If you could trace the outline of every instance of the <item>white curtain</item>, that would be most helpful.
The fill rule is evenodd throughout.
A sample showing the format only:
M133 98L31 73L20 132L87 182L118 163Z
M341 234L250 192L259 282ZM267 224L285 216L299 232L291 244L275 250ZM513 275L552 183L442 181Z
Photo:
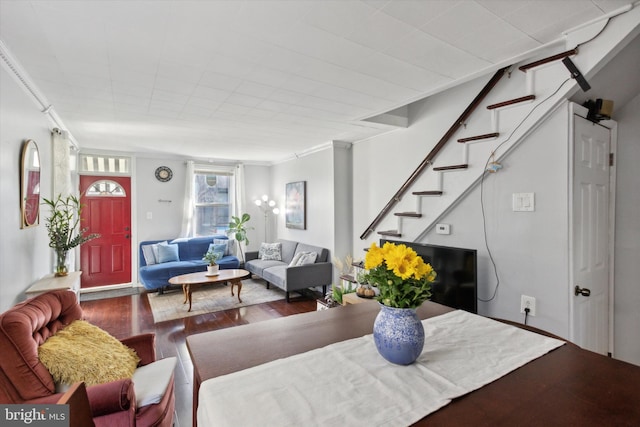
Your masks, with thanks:
M244 165L240 164L236 166L234 177L235 177L235 196L233 208L233 215L240 217L244 211L244 198L245 192Z
M194 229L193 218L195 211L195 202L193 192L194 170L194 161L187 161L185 179L184 203L183 212L183 217L181 231L181 237L192 237L194 234Z
M51 198L55 198L59 194L65 196L77 193L73 191L71 183L70 145L68 137L68 133L55 128L52 132L52 150L53 172L53 193Z

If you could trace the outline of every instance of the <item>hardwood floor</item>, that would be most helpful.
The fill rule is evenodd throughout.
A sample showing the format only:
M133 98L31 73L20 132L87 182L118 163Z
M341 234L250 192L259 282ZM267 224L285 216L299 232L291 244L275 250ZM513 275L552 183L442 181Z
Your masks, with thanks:
M157 358L175 356L179 359L175 374L176 396L176 427L188 427L192 425L192 397L193 367L186 345L186 337L193 334L247 324L316 310L316 299L308 297L292 297L290 304L283 300L201 315L154 324L153 318L146 294L144 294L81 302L85 320L107 331L117 338L143 333L152 332L156 334Z

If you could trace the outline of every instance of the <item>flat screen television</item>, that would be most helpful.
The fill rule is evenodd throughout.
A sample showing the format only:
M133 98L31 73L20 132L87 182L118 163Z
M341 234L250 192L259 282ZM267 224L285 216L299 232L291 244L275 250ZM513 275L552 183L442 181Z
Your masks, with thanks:
M425 262L430 263L437 273L437 277L432 286L432 293L431 300L450 307L467 311L473 313L477 313L477 251L473 249L468 249L427 244L381 239L380 246L387 242L405 245L415 250L417 254L421 256Z

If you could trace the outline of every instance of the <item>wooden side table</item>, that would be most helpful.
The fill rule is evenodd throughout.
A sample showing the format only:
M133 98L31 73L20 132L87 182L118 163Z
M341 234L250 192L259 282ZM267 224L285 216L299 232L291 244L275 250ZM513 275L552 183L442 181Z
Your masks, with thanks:
M361 298L354 292L346 294L345 293L342 297L342 305L358 304L363 303L370 303L372 302L377 303L376 299L370 298Z
M70 272L67 276L55 277L54 274L50 274L35 282L25 291L27 298L30 298L49 291L56 290L62 290L66 289L75 293L78 298L79 298L80 283L81 271L76 271L74 272Z

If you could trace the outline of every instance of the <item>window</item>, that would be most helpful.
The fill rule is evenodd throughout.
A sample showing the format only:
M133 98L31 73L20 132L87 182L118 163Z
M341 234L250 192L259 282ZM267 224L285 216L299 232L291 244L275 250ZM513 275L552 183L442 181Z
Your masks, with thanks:
M80 173L95 175L103 174L116 175L130 175L130 157L110 156L95 154L81 154L79 161L79 169Z
M233 177L231 173L215 171L205 171L196 169L194 172L194 181L193 186L195 207L194 224L194 231L196 236L202 236L216 234L224 234L228 228L233 209L232 203L233 199Z
M91 197L126 197L126 193L124 189L117 183L111 180L101 180L94 183L88 188L86 192L86 196Z

